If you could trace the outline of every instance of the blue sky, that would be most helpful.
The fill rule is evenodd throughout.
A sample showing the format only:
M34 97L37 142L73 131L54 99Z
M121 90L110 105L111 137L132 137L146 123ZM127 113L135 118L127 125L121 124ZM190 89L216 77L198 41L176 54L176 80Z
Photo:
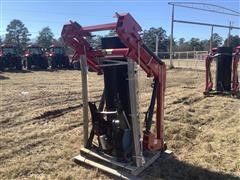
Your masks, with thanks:
M57 39L60 35L63 25L70 20L74 20L84 26L91 25L114 22L117 21L111 17L116 12L130 12L140 25L141 25L143 29L147 29L151 27L162 27L167 31L167 35L170 35L171 6L168 5L168 1L162 0L85 0L47 0L0 0L0 35L4 34L8 23L13 19L19 19L24 22L24 23L32 35L31 38L37 37L39 31L44 27L49 26ZM228 25L229 21L233 21L235 26L240 26L240 17L236 17L194 10L178 7L176 7L175 18L178 19L190 21L195 21ZM192 37L203 39L209 38L211 29L208 27L175 23L174 36L176 39L183 37L188 40ZM240 4L239 0L218 0L220 1L212 0L203 0L200 2L215 4L238 11L240 11ZM214 32L219 33L223 38L227 38L228 31L227 29L215 28ZM231 34L240 34L240 30L233 30ZM200 1L193 0L190 2L198 2Z

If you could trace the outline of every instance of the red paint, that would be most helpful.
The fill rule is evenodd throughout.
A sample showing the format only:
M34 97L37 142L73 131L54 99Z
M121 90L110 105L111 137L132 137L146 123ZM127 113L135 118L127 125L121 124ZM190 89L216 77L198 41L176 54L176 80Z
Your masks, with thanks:
M76 51L72 59L75 61L79 60L80 55L86 55L88 65L93 69L99 74L101 74L102 70L98 63L97 59L102 57L115 56L121 56L132 59L141 66L141 67L146 73L148 77L155 76L153 77L159 80L160 84L158 91L157 100L157 122L156 120L157 128L157 132L156 136L151 134L151 138L146 138L150 140L145 141L147 149L152 150L163 150L164 146L163 127L164 105L164 97L166 85L166 68L165 63L157 58L153 53L146 49L142 40L139 34L142 30L140 26L129 13L123 14L117 14L116 12L117 22L115 23L102 24L100 25L83 27L75 22L71 22L71 20L69 24L64 25L61 35L65 43ZM106 51L97 51L93 49L86 39L86 36L90 35L90 32L101 31L104 30L115 30L121 42L128 48L114 49L108 54ZM158 141L157 145L152 144L154 141ZM150 136L145 134L144 134L145 137Z

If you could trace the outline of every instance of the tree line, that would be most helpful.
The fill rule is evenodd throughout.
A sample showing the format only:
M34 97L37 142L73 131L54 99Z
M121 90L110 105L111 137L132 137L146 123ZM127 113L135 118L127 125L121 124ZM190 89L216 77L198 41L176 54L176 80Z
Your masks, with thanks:
M5 37L3 40L0 36L0 44L8 44L16 46L20 54L22 54L26 48L27 45L32 44L30 37L31 35L28 30L27 28L22 21L15 19L14 19L7 25ZM54 35L49 27L44 27L39 33L37 37L36 43L40 46L44 48L49 48L50 45L54 44L59 45L63 45L63 41L62 43L61 39L56 39L55 40Z
M156 43L156 37L157 35L159 40L158 43L158 51L161 52L169 52L170 40L170 36L167 36L166 32L163 28L159 27L160 28L153 28L153 27L148 30L143 31L143 39L147 46L153 51L155 51ZM191 39L187 41L183 38L177 39L179 40L174 39L173 44L173 49L175 52L188 51L195 51L193 50L200 51L209 51L210 47L210 39L207 39L201 40L198 38L191 38ZM224 39L218 34L217 33L213 33L212 38L212 47L228 46L228 38ZM237 35L230 35L230 47L234 48L239 45L240 45L240 37Z
M30 37L31 35L26 27L22 21L15 19L8 24L6 31L5 38L2 40L0 36L0 44L4 43L11 44L16 46L20 53L23 53L27 45L31 43ZM158 52L169 52L170 37L166 35L166 30L160 27L156 28L152 27L152 28L143 31L142 37L144 42L148 47L151 51L155 52L156 42L156 35L158 38ZM174 52L181 51L208 51L210 47L210 40L208 39L201 40L198 38L192 38L187 41L183 38L178 39L174 39L173 48ZM65 47L68 53L72 53L71 49L65 46L61 38L55 39L54 35L49 27L44 27L39 33L37 37L36 43L40 45L41 47L46 48L53 44L60 45ZM227 46L228 42L228 38L224 39L218 34L214 33L212 37L212 47ZM87 39L95 48L99 48L101 45L101 40L102 36L98 35L99 36L92 36ZM240 37L237 35L233 36L232 34L230 37L230 47L235 47L240 44ZM106 36L112 36L116 33L114 31L110 31Z

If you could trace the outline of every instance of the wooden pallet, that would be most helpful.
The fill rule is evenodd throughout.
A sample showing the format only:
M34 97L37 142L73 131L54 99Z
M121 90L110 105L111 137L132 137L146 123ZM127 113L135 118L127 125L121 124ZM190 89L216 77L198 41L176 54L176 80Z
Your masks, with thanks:
M172 152L168 150L167 150L163 153L160 152L160 151L152 153L144 153L145 164L143 166L139 167L135 166L131 163L126 163L118 162L115 158L102 153L99 153L93 150L85 149L87 148L83 148L80 150L81 154L73 158L76 163L84 163L97 168L120 178L127 179L134 179L149 166L160 157L161 154L171 154Z
M139 117L138 96L138 79L136 71L136 63L129 59L128 62L128 69L129 87L130 101L131 111L130 113L132 121L131 120L133 139L133 152L134 156L132 157L133 161L130 163L122 163L117 161L117 159L101 152L98 152L95 148L90 149L82 148L80 151L80 155L74 157L74 161L78 163L85 163L92 166L116 176L125 179L130 179L134 178L140 174L144 170L160 157L161 153L160 151L150 153L142 152L142 149L140 141L140 137L142 137L141 132ZM87 70L87 60L86 55L81 55L81 60L82 90L83 112L83 138L84 146L87 147L88 138L89 138L88 131L89 127L88 106L88 83L87 79L88 75ZM169 151L165 151L164 155L172 152ZM143 158L145 162L143 164Z

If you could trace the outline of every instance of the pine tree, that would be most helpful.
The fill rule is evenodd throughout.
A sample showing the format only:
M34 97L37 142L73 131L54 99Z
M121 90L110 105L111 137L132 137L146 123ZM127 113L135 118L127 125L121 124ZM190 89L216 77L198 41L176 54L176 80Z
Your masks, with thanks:
M30 40L29 36L31 35L28 30L25 26L20 20L15 19L11 21L7 27L6 31L7 31L4 42L7 44L9 44L17 46L18 51L21 53L23 52L27 45Z

